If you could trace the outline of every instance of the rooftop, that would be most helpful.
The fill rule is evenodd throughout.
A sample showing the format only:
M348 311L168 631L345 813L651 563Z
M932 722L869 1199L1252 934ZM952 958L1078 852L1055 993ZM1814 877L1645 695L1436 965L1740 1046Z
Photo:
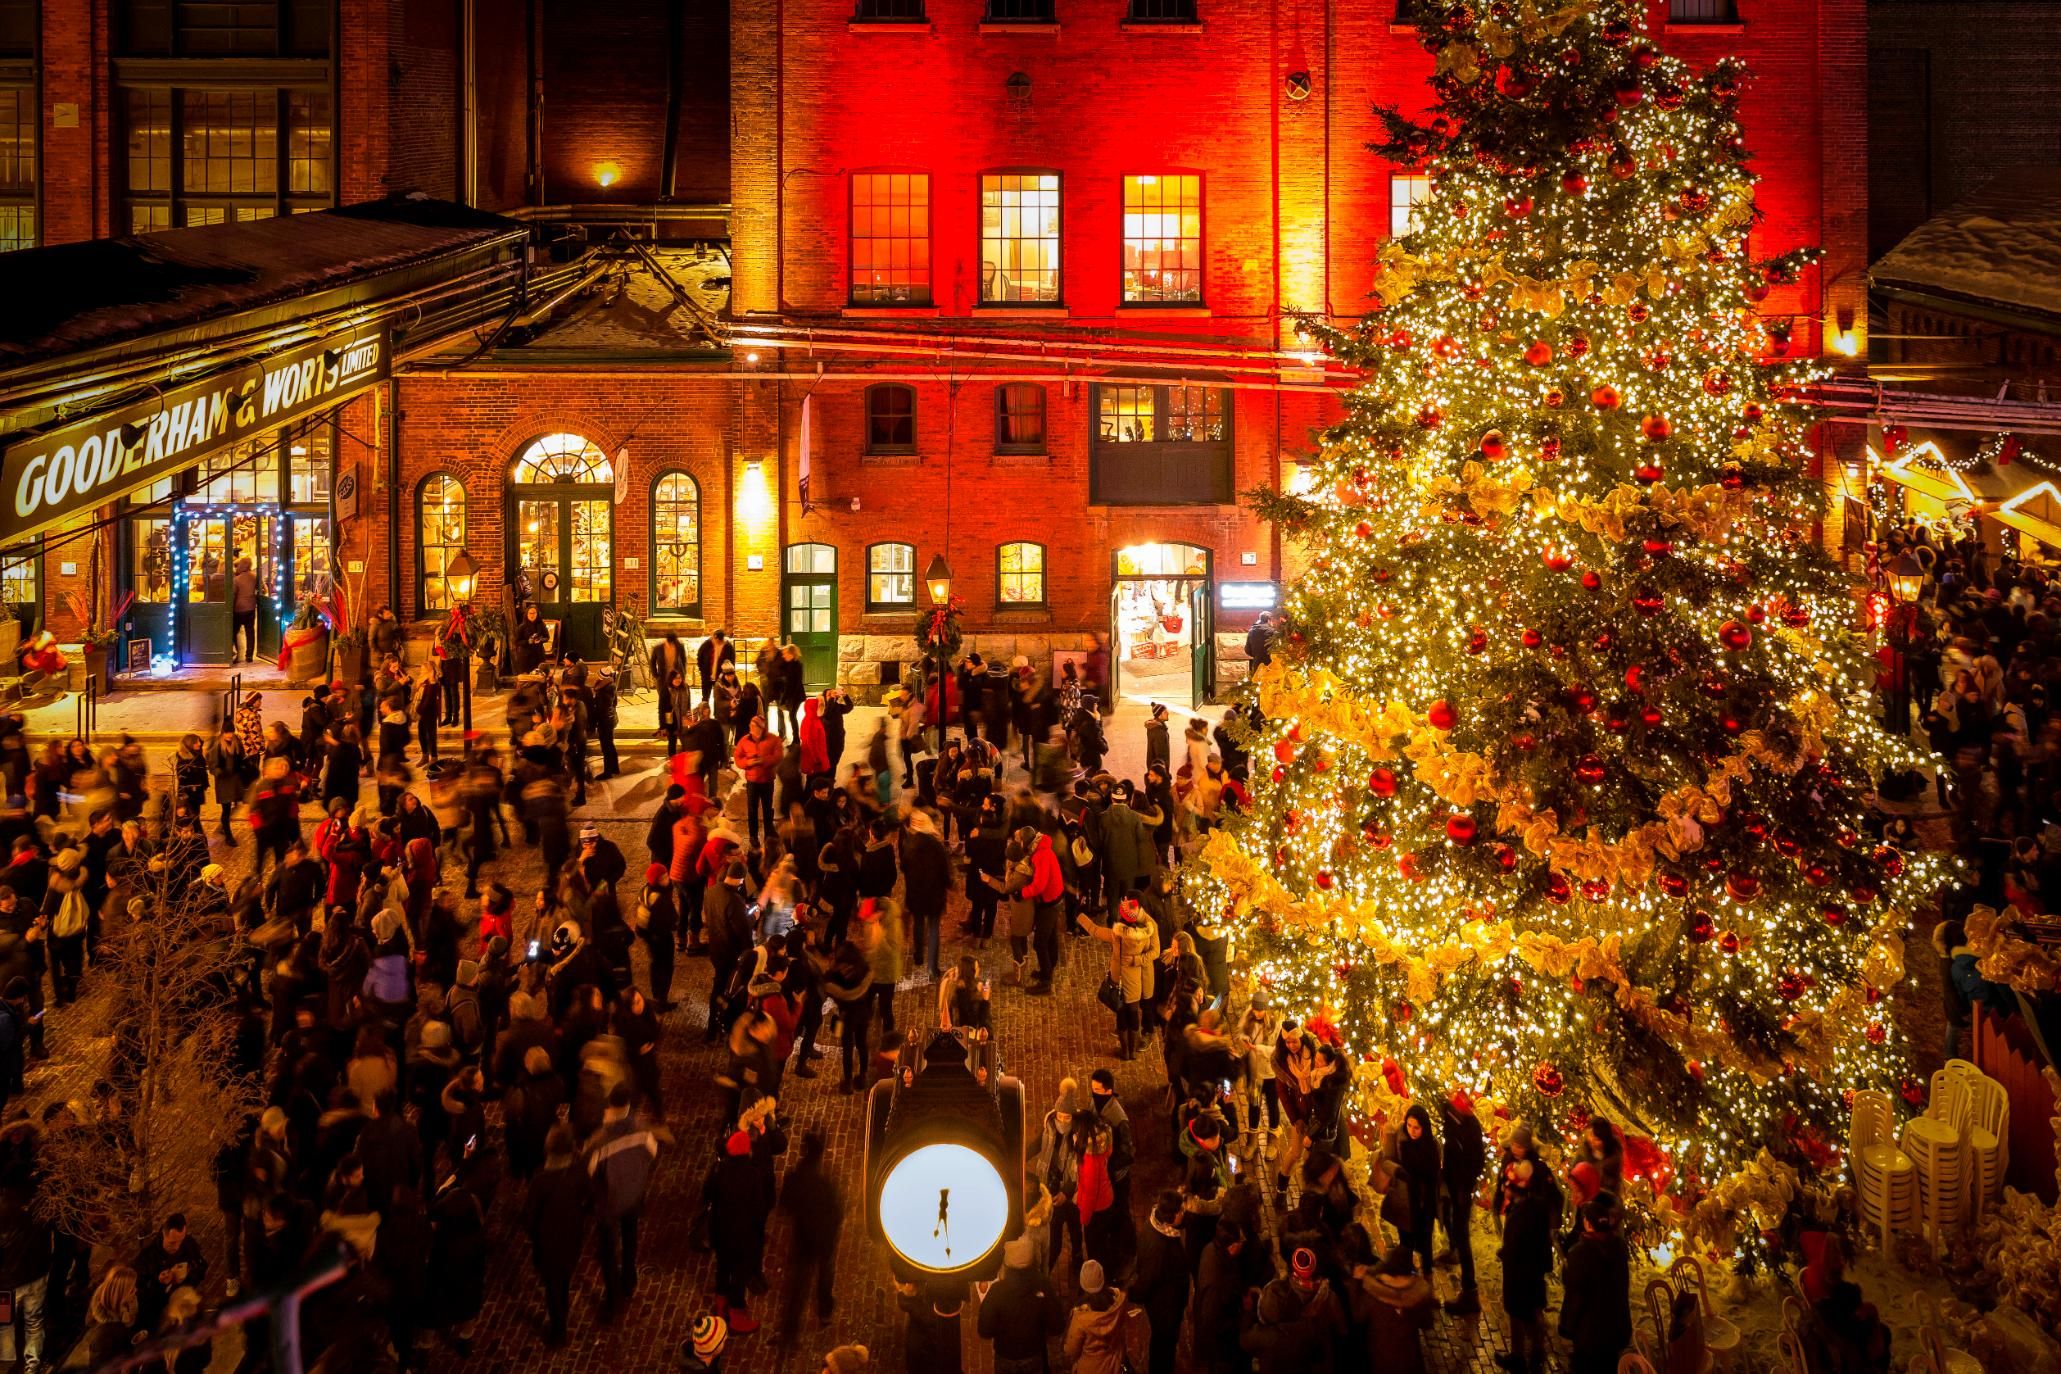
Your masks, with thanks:
M1869 273L1874 286L1900 289L2061 319L2061 168L2029 168L1994 180L1966 200L1927 221L1876 262Z

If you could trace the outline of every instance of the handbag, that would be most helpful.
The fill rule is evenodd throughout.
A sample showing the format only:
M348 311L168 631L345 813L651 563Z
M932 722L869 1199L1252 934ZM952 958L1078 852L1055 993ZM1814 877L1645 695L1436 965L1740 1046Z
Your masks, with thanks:
M1096 992L1096 1000L1113 1014L1119 1012L1124 1004L1121 990L1117 984L1113 975L1106 973Z

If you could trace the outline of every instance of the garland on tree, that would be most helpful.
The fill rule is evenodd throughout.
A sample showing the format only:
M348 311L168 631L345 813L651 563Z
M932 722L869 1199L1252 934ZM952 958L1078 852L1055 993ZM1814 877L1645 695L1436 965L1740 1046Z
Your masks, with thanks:
M1189 890L1237 926L1247 973L1299 1017L1317 1018L1378 1071L1358 1075L1363 1127L1453 1089L1531 1124L1549 1150L1605 1114L1641 1143L1632 1200L1716 1248L1753 1234L1835 1164L1853 1088L1916 1096L1887 999L1903 977L1902 916L1948 879L1944 862L1865 840L1871 779L1925 759L1876 724L1865 697L1875 673L1851 580L1810 539L1823 491L1806 477L1813 364L1790 362L1759 306L1800 279L1815 251L1749 254L1758 213L1737 108L1744 68L1728 58L1700 76L1653 45L1635 0L1434 4L1419 7L1425 46L1439 58L1426 116L1383 110L1381 154L1432 178L1412 231L1379 251L1376 308L1352 331L1305 328L1364 378L1293 491L1256 493L1255 504L1306 552L1271 668L1257 676L1254 806L1204 847Z

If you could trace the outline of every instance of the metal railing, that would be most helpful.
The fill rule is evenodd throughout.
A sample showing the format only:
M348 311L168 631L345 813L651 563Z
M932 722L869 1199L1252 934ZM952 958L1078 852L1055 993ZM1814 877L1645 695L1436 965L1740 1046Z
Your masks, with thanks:
M243 677L240 671L231 675L228 687L224 692L220 728L220 732L227 732L233 729L235 716L242 702L243 694Z
M95 674L89 672L86 677L84 690L80 692L76 703L75 738L91 741L97 729L97 711L100 692L100 684Z

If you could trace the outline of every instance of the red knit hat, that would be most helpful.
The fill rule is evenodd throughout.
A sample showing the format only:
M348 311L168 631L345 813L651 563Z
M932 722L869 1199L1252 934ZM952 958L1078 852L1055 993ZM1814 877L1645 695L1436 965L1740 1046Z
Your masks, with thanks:
M655 885L662 881L667 875L668 871L665 865L654 862L648 866L644 876L645 885Z

